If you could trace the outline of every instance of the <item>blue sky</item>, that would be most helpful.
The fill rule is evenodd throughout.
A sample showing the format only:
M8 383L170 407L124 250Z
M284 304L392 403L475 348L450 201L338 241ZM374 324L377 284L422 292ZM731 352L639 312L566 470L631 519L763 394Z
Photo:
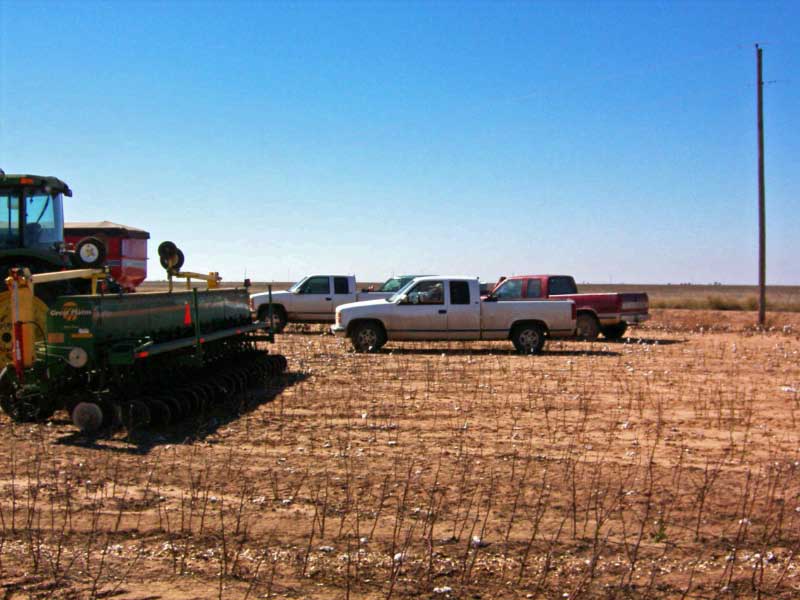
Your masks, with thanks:
M113 220L151 231L151 259L160 240L171 239L184 249L189 269L219 270L225 279L287 280L312 272L356 273L361 280L379 280L393 273L463 273L491 280L504 273L567 272L584 282L756 282L757 211L755 41L765 47L765 105L769 284L799 284L800 149L800 2L782 2L345 3L193 2L0 2L0 167L7 171L60 176L76 193L66 206L67 220ZM150 261L151 278L162 278L156 259Z

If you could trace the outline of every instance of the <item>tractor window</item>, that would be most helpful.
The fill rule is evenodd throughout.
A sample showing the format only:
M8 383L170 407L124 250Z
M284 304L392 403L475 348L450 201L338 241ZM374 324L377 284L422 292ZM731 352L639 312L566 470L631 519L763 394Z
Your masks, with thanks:
M330 294L330 280L328 276L316 276L308 278L308 279L303 286L301 293L308 294Z
M45 194L36 194L25 197L25 206L26 210L24 239L26 247L52 248L55 243L63 242L63 226L62 199L60 194L51 195Z
M19 247L19 197L4 191L0 191L0 249L11 249Z

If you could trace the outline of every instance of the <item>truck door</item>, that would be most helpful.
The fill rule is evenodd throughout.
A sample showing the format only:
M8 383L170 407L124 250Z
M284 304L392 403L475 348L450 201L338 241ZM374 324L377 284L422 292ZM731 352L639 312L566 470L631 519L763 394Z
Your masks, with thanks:
M426 280L418 283L406 294L407 301L396 306L387 324L390 338L411 340L416 339L428 340L445 338L447 334L447 312L446 308L444 282L440 280Z
M471 297L469 281L449 281L449 304L447 308L448 339L478 339L480 330L480 299Z
M333 320L333 314L331 288L331 277L327 276L311 276L303 285L296 297L296 319L306 321L320 321Z

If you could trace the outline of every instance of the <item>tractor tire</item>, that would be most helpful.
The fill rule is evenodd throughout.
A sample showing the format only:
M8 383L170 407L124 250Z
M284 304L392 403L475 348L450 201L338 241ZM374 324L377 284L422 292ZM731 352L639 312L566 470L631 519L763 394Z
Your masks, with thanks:
M618 324L607 326L602 329L602 332L605 338L612 340L617 340L623 337L628 327L627 323L622 322Z
M600 332L600 326L596 317L590 313L580 313L577 318L576 329L576 336L578 339L590 341L596 340Z
M375 323L368 322L356 325L351 334L351 342L355 351L359 353L368 353L377 352L386 342L386 335L382 327Z
M286 327L288 320L285 309L281 306L277 306L273 305L273 331L276 333L281 333ZM269 322L269 305L262 305L258 311L258 321Z
M524 324L516 327L512 333L511 340L517 352L524 354L536 354L540 353L545 343L545 332L543 327L537 324Z

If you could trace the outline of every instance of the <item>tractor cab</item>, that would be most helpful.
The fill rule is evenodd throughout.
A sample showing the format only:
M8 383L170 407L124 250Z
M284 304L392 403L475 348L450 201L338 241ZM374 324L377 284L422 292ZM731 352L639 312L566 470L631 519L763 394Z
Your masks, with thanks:
M72 192L64 182L54 177L44 177L32 175L7 175L0 171L0 267L23 264L36 271L63 267L68 264L64 242L63 196L71 196Z

